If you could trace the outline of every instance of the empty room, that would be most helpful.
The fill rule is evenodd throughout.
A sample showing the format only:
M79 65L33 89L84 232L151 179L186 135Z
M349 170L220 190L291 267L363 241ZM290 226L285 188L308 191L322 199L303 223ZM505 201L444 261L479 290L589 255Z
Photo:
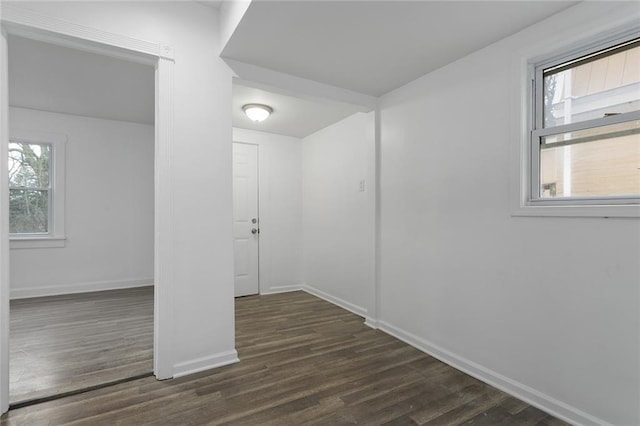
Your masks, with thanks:
M9 177L0 188L0 424L187 424L300 425L366 424L607 425L638 426L640 417L640 7L633 1L212 1L106 2L0 2L0 139L0 174ZM73 385L53 393L15 398L17 388L51 383L54 375ZM86 363L102 364L102 371L126 371L91 383ZM137 355L143 353L142 370L126 367ZM73 341L74 351L62 348L61 337ZM143 115L134 115L141 100L146 101ZM112 339L98 349L97 337ZM54 301L48 311L39 302Z
M9 55L9 93L10 271L10 403L15 406L152 373L153 321L153 245L154 71L152 67L11 35L8 41Z

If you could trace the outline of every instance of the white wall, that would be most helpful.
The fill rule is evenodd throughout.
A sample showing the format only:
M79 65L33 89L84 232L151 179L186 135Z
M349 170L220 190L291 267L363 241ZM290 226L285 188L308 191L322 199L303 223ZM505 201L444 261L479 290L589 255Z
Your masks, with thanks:
M230 39L247 10L250 5L252 0L243 1L239 0L237 1L229 1L221 2L219 15L220 35L221 40L220 49L223 49Z
M540 38L574 36L638 13L637 4L612 4L587 2L423 77L381 98L381 327L481 377L578 423L640 424L639 297L640 222L636 219L513 217L510 213L510 150L520 142L511 138L510 105L515 54L523 47L545 42Z
M171 159L172 201L172 259L170 280L172 309L170 322L163 324L164 336L168 335L173 359L173 372L178 375L238 360L234 347L232 219L231 175L231 71L217 55L220 49L218 29L218 13L215 9L191 2L17 2L18 6L50 17L117 34L168 45L176 51L172 79L173 95L172 126L173 154Z
M66 239L64 248L12 249L10 255L11 297L28 297L126 287L153 283L154 153L154 127L149 125L52 113L20 108L10 108L10 131L23 130L66 135L66 203L65 207Z
M303 263L304 281L307 289L363 316L367 316L372 309L374 289L374 113L358 113L304 138L302 144ZM361 180L365 181L364 191L360 191Z
M302 283L302 203L301 180L301 139L292 137L235 128L233 128L233 141L258 145L259 167L259 208L260 228L259 251L259 269L260 293L264 294L299 289Z

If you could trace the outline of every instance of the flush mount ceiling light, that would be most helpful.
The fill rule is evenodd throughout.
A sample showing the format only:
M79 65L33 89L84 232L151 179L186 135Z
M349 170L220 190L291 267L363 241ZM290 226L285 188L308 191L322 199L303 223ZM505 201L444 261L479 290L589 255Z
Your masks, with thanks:
M265 120L273 112L272 108L266 105L260 104L245 104L242 108L246 115L253 121L257 122L261 122Z

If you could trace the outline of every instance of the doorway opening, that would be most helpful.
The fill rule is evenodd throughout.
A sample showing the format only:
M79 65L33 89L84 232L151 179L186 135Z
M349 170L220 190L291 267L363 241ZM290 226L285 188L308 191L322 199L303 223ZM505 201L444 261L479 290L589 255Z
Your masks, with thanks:
M154 252L154 160L155 70L152 66L11 35L8 39L9 139L10 331L9 402L13 406L153 373Z
M7 41L9 34L62 46L151 66L155 72L154 95L154 211L153 276L154 290L153 313L153 373L157 379L173 378L173 352L170 329L172 321L173 291L170 284L173 274L173 243L174 233L172 225L172 172L173 162L171 154L173 142L172 121L174 59L172 47L93 29L87 34L87 28L62 21L52 20L24 9L3 6L2 31L0 38L0 119L0 157L8 158L9 130L8 69ZM0 230L0 349L0 413L9 410L9 334L10 281L9 214L9 186L0 186L0 209L5 212ZM0 172L6 176L8 172L6 160L0 163Z

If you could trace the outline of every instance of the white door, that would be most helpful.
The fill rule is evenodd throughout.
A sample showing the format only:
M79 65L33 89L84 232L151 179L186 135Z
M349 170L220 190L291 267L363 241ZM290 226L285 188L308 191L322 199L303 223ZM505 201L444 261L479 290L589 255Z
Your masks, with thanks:
M259 293L258 241L259 237L258 196L258 146L233 142L233 222L235 262L234 269L235 297L255 294Z

